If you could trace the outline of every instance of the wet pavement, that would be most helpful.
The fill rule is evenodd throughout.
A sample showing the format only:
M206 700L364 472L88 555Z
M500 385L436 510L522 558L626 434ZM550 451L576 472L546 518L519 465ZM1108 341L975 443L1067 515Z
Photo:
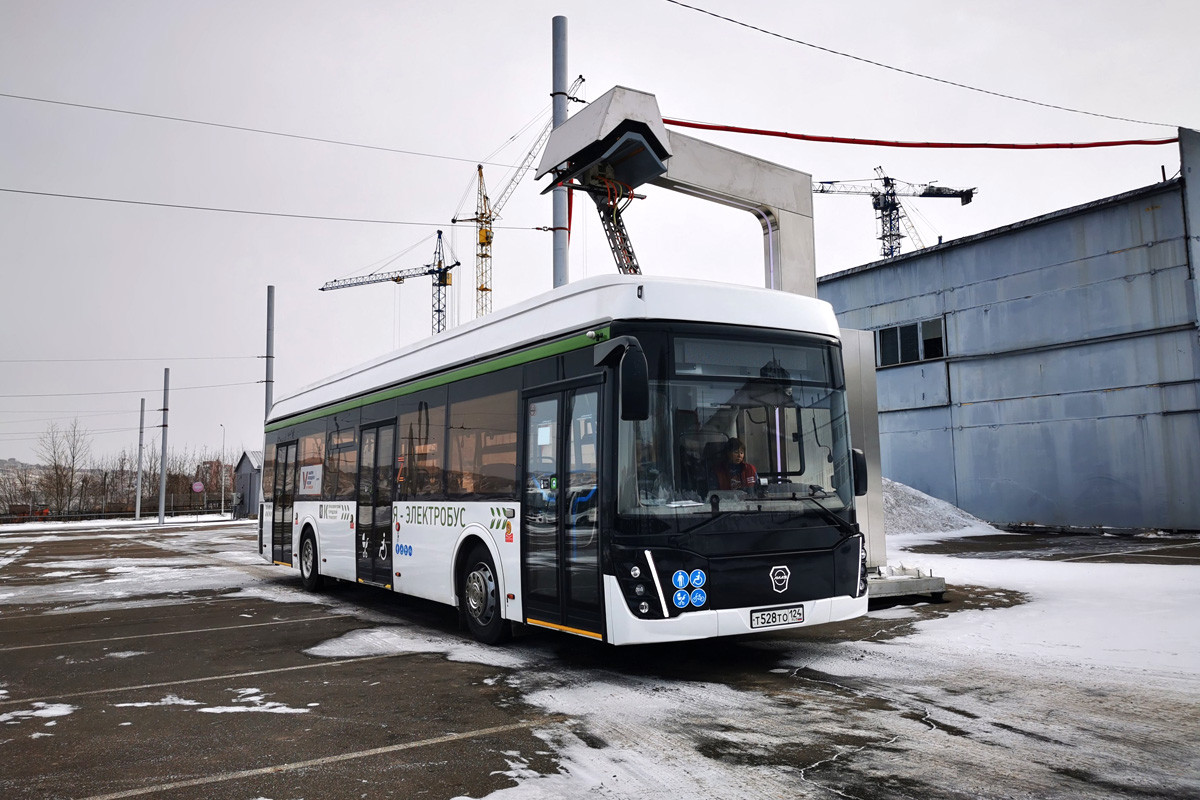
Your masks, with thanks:
M1061 561L1088 561L1093 563L1168 564L1200 565L1200 536L1188 534L1162 534L1146 535L1063 533L1039 531L958 538L936 543L909 547L907 552L961 556L975 558L1020 558Z

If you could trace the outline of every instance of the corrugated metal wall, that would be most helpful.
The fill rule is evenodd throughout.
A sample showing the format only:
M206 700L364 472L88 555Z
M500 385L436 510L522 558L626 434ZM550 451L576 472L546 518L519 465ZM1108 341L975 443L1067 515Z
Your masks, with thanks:
M1000 524L1200 530L1200 362L1192 272L1189 266L1182 183L1175 180L909 255L821 278L818 295L832 303L843 326L870 330L939 317L944 319L946 357L878 369L883 474L950 502L989 521Z

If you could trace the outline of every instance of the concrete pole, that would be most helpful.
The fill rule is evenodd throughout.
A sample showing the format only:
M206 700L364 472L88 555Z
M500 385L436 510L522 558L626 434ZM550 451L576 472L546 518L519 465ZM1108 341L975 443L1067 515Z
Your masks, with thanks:
M164 382L162 416L162 442L160 466L160 484L159 493L158 524L164 524L165 514L165 504L167 483L169 475L167 467L169 389L169 368L164 368Z
M275 288L272 284L267 289L267 313L265 389L265 406L264 421L269 417L273 403L273 372L274 350L274 300Z
M552 55L553 65L552 88L552 126L558 129L568 118L567 80L567 17L555 16L552 21ZM553 215L553 284L555 288L566 285L569 280L568 237L568 189L559 185L552 191Z
M144 429L145 419L145 398L141 398L140 407L139 436L137 475L135 511L135 520L140 520L143 470Z

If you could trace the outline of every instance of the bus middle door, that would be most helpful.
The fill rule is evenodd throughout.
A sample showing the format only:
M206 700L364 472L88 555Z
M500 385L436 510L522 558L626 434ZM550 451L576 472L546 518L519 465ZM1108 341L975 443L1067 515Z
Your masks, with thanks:
M395 479L393 468L395 428L390 425L362 429L360 442L356 534L356 575L358 582L392 588L392 514Z
M598 384L527 396L525 407L527 419L523 506L523 603L527 623L602 639L604 627L601 599L599 520L601 488L599 484L600 392Z

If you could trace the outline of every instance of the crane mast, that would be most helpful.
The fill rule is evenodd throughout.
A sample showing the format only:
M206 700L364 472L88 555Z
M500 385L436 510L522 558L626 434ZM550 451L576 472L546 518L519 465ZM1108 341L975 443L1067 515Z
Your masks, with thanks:
M447 265L443 252L442 232L439 229L432 263L416 268L329 281L319 288L320 292L384 282L403 283L406 279L428 275L433 277L432 298L432 333L436 335L447 328L447 291L452 283L451 270L461 264L457 261Z
M478 192L475 222L477 227L476 270L476 318L483 317L492 311L491 283L491 268L493 229L495 214L486 191L482 163L478 167Z

